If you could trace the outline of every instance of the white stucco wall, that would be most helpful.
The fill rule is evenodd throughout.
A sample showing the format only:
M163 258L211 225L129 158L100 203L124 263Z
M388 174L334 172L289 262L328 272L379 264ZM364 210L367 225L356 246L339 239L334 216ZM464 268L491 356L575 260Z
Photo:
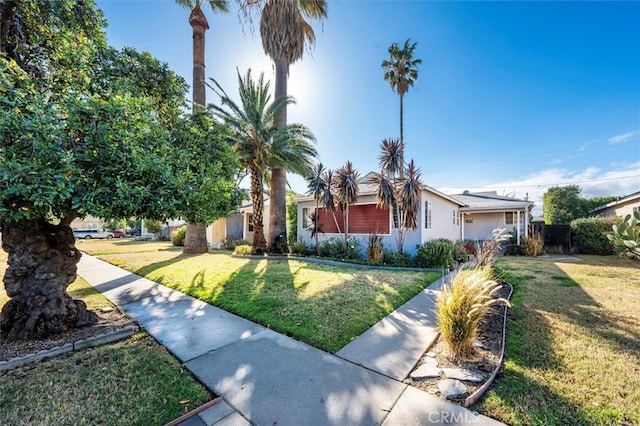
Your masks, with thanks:
M420 226L422 243L439 238L445 238L455 242L460 239L459 208L457 204L427 191L423 191L421 198L421 205ZM424 209L427 201L431 202L431 210L432 208L431 219L432 223L431 229L426 229L426 221ZM454 224L454 211L457 219Z
M607 217L615 216L624 217L629 214L633 214L633 208L640 209L640 198L636 198L619 204L608 208L598 213L599 215Z
M505 228L507 233L511 232L517 228L518 218L517 211L513 211L513 225L505 225L505 212L465 212L461 219L464 227L464 239L473 240L486 240L491 238L493 230L500 228ZM520 212L520 227L521 235L525 236L525 214L529 214L522 210Z

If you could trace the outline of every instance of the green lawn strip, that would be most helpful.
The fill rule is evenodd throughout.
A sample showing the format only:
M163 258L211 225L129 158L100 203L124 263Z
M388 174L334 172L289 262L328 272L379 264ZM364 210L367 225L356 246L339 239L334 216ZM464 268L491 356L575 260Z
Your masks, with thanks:
M582 256L582 263L555 263L550 261L505 258L498 264L508 272L506 279L515 286L508 326L507 357L503 374L481 403L473 408L511 425L612 425L625 421L640 425L640 314L640 263L614 257Z
M160 345L142 332L132 338L116 343L71 353L2 373L0 379L0 425L63 424L129 424L133 425L164 424L209 400L211 395ZM90 310L113 305L83 279L79 278L67 288L72 297L84 300ZM6 269L7 254L0 250L0 278ZM0 295L0 310L9 299L3 291Z
M147 335L141 333L125 341L72 353L3 373L0 377L0 424L9 425L54 424L119 424L136 425L165 424L210 399L208 392L192 378L168 352Z
M378 270L368 270L331 266L296 260L276 260L233 258L227 252L215 251L207 254L187 256L172 250L161 250L159 245L150 245L148 252L126 252L98 256L104 260L157 282L291 336L326 351L335 352L438 278L440 273Z

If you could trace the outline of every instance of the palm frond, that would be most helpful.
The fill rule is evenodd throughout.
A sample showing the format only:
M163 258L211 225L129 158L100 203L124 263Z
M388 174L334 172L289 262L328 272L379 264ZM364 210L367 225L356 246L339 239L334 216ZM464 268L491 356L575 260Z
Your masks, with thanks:
M404 154L404 143L399 139L384 139L380 145L381 153L379 157L379 164L383 171L385 173L391 176L395 176L401 173L404 166L403 162Z

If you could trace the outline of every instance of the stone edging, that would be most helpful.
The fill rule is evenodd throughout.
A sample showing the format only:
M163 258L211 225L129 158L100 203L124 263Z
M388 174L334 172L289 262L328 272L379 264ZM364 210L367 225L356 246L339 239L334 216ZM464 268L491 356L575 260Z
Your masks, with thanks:
M6 361L0 361L0 372L9 370L39 361L46 358L51 358L68 352L81 350L86 348L98 346L127 338L133 335L135 330L134 326L130 325L118 330L84 339L79 340L49 349L40 351L36 353L10 359Z
M504 362L506 341L506 324L507 320L508 306L504 305L503 325L501 350L500 359L495 369L487 381L472 394L467 397L464 402L464 407L468 407L478 401L489 388L495 379ZM510 288L509 294L506 299L510 300L514 290L513 286L509 283L505 282Z
M233 253L230 255L235 258L259 259L266 260L292 260L305 261L333 266L339 266L350 267L356 269L373 269L395 271L433 272L437 272L447 274L450 272L446 269L421 268L403 267L397 267L374 265L369 265L354 263L334 261L335 260L322 259L310 257L275 255L241 255Z

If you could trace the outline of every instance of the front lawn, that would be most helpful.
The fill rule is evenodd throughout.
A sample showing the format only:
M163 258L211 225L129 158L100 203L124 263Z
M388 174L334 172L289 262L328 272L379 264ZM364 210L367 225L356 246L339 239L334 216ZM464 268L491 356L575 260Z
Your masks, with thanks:
M440 273L378 270L374 269L364 270L323 265L299 260L277 260L234 258L226 251L215 251L200 255L182 255L182 248L174 248L167 242L138 242L88 241L78 244L80 249L120 267L266 326L329 352L338 351L351 340L418 293L439 277Z
M508 327L507 356L502 376L480 404L473 408L511 425L640 425L640 262L609 256L579 256L583 261L574 263L516 258L504 258L497 263L507 271L507 280L516 287Z
M174 357L145 333L141 333L120 342L70 353L5 372L0 374L0 425L47 425L76 424L132 425L165 424L210 399L209 392L186 371ZM79 277L68 289L70 295L85 301L90 309L111 305L108 300ZM4 276L7 254L0 249L0 277ZM9 300L0 284L0 309Z

